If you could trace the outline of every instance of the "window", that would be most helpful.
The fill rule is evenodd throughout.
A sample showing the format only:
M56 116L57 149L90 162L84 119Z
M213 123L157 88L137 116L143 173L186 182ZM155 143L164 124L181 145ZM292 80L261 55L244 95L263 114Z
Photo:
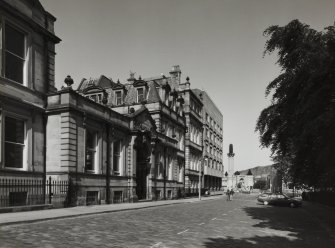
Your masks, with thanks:
M115 97L116 101L115 104L117 105L121 105L122 103L122 91L116 91L115 93Z
M97 146L97 133L91 130L87 129L86 132L86 150L85 169L87 171L93 171L95 170L95 166L97 162L97 157L96 159L97 153L96 154Z
M137 91L137 102L140 103L145 100L144 92L144 88L138 88Z
M97 102L101 104L102 102L102 94L98 94L97 97L98 97L98 101Z
M21 84L24 84L25 68L25 34L19 31L10 25L6 23L4 33L4 66L5 64L4 73L5 77Z
M92 100L95 102L97 102L97 95L91 95L90 98Z
M86 99L87 98L91 100L100 104L102 103L102 97L103 99L102 93L98 93L100 94L92 94L86 95Z
M5 166L11 168L24 168L25 158L25 121L6 116L5 119Z
M113 166L114 174L116 175L120 175L120 167L121 161L120 163L121 155L121 141L115 141L113 144Z

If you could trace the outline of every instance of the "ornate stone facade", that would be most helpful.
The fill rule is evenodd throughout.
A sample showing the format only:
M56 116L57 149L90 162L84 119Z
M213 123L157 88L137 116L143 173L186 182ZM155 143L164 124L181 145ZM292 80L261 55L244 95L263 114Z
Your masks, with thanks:
M177 198L184 194L184 180L185 162L184 145L186 127L184 113L184 101L179 92L180 76L181 72L179 66L175 66L171 72L169 77L164 76L142 79L140 76L137 80L132 73L130 77L125 83L115 82L110 78L103 76L97 79L83 79L78 88L78 93L95 102L102 105L102 99L106 98L106 106L114 111L119 113L124 116L131 116L141 110L149 112L147 118L139 123L133 122L134 128L137 128L148 133L148 136L138 137L134 138L131 142L133 149L133 156L134 186L136 189L136 196L140 199L156 199ZM145 148L142 144L142 137L145 140L150 140L150 147ZM151 155L148 157L143 149L147 149ZM151 123L152 125L148 127L145 123Z

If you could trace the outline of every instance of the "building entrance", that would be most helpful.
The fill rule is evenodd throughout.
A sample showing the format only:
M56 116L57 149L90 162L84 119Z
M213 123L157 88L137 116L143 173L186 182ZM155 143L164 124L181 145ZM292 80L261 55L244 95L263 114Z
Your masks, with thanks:
M139 200L143 199L147 199L147 177L149 173L150 165L150 138L143 135L144 136L139 136L136 140L136 193Z

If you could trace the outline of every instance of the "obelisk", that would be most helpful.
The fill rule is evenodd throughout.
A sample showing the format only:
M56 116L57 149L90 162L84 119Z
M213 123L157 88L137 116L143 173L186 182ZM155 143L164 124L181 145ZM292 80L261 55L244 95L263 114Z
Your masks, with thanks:
M235 187L234 176L234 159L235 153L233 151L233 144L230 144L229 147L229 153L227 154L228 158L228 178L227 185L230 189Z

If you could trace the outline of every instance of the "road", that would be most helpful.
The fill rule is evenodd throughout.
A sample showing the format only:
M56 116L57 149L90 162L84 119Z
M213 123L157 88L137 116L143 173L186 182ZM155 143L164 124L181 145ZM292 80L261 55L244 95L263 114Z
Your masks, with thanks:
M217 247L268 247L308 247L335 247L335 209L315 204L306 204L300 208L289 208L258 205L253 195L239 195L229 202L224 197L212 200L142 209L69 218L6 226L0 226L0 247L50 247L153 247L159 248L166 247L206 247L210 248Z

